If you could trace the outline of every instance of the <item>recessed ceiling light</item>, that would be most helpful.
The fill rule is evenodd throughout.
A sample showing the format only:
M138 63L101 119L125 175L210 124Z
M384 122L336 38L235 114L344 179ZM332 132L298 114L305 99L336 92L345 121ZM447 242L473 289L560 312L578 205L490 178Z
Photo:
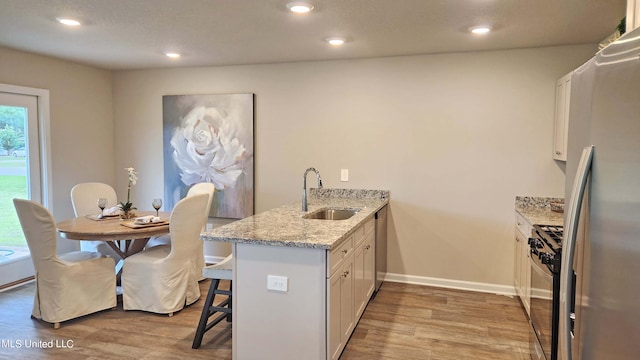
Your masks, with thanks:
M296 13L307 13L311 11L314 7L312 4L304 2L291 2L286 5L289 10Z
M179 58L181 55L179 53L175 52L166 52L164 53L167 57L172 58Z
M491 27L487 26L477 26L469 29L471 33L481 35L489 33L491 31Z
M334 46L339 46L344 44L345 43L345 39L343 38L334 37L330 38L327 38L326 41L330 44Z
M78 20L67 18L57 18L56 20L60 23L61 23L68 26L78 26L81 24Z

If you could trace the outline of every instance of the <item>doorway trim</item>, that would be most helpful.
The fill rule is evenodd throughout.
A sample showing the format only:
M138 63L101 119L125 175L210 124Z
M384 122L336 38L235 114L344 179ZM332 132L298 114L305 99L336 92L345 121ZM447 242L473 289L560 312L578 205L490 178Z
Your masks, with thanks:
M11 93L22 95L28 95L37 97L38 115L38 123L40 138L39 137L40 148L42 195L42 201L44 206L53 212L52 203L52 196L53 192L52 187L51 162L50 120L50 113L49 108L50 104L49 95L49 90L45 89L26 87L0 83L0 92Z
M37 110L37 119L40 166L40 185L41 199L42 204L52 212L52 198L53 194L52 187L51 156L50 125L50 103L49 90L0 83L0 92L24 96L31 96L36 98ZM27 257L23 258L3 264L0 267L11 266L15 272L11 273L3 273L0 280L0 284L5 283L16 283L33 278L34 273L34 269L32 264L31 255Z

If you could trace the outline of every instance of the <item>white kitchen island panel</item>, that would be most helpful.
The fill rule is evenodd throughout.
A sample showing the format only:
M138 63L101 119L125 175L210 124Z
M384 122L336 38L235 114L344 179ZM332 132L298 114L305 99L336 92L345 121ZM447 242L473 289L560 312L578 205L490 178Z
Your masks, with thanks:
M325 249L302 248L234 243L233 320L233 359L278 359L282 360L315 359L326 359L326 294L325 290L326 272L326 253ZM288 289L284 292L267 289L267 275L286 276Z

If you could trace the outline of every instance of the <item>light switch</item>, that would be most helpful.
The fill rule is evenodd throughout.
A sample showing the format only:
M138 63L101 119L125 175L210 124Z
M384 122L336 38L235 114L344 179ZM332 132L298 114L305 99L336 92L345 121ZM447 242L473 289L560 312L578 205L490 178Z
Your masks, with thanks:
M267 289L270 290L278 291L283 292L287 292L288 290L288 278L283 276L268 275L267 278Z
M349 181L349 170L347 169L341 169L341 180L342 182L346 182Z

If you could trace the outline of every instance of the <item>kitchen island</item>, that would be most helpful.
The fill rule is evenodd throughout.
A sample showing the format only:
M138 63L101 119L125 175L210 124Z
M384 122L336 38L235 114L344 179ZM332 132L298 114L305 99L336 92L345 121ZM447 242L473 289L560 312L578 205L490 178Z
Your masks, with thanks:
M200 237L206 241L232 242L234 267L232 291L233 322L232 347L233 359L333 359L338 358L373 292L375 276L375 264L374 213L388 204L389 192L377 190L312 189L307 212L302 212L300 202L279 207L203 233ZM334 208L360 209L356 214L346 220L330 220L308 219L302 217L327 207Z

